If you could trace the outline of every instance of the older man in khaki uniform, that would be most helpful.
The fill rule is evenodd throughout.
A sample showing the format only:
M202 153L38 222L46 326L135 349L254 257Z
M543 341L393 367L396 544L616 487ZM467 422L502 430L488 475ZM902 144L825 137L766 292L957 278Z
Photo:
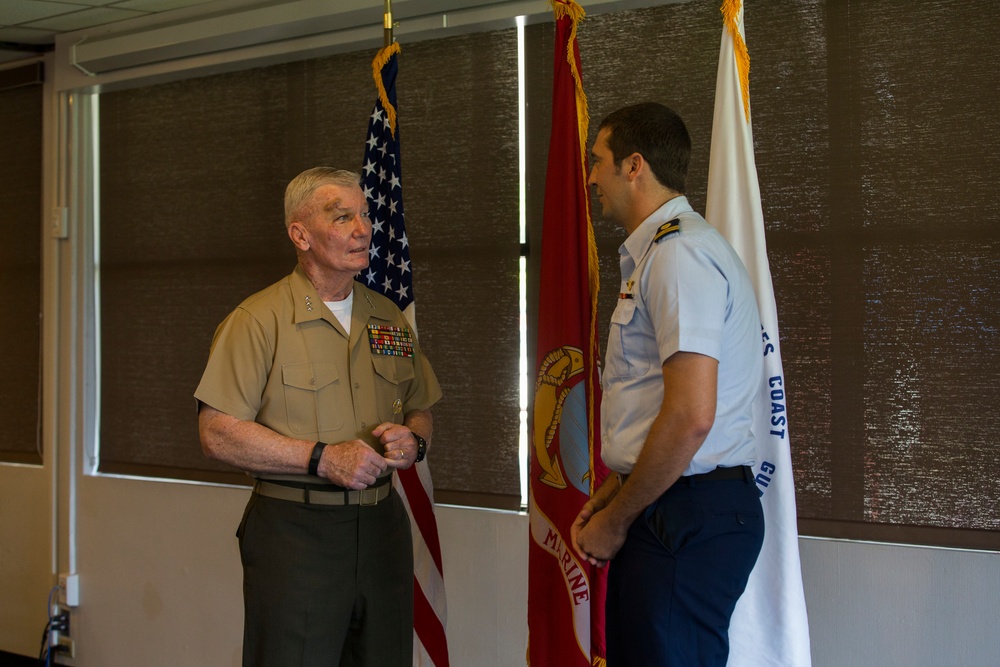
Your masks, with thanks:
M361 666L366 665L409 667L412 660L413 563L409 524L405 509L391 485L392 470L406 468L423 459L433 429L430 409L442 392L403 315L392 302L356 282L353 277L368 265L372 226L357 174L323 167L304 171L289 184L285 197L286 228L299 260L292 274L246 300L219 325L204 375L195 395L199 402L199 430L205 454L249 472L257 480L238 532L244 572L245 623L243 665Z

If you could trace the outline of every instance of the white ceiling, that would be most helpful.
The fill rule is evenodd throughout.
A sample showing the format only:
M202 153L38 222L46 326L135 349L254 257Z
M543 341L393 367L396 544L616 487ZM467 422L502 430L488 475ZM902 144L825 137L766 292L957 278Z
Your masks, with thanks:
M380 41L383 0L0 0L0 68L8 69L52 49L58 34L78 31L99 32L92 29L122 22L138 21L138 25L186 26L202 19L209 21L219 17L232 17L235 30L262 38L259 31L265 30L269 39L322 32L334 25L339 31L364 25L377 27ZM527 15L528 19L551 20L551 10L546 0L394 0L393 17L409 21L409 37L444 28L455 30L480 22L512 20L514 16ZM587 10L588 14L688 1L684 0L578 0ZM182 28L169 37L183 40L189 31ZM126 35L135 27L134 23L116 31ZM461 18L449 22L449 12ZM157 43L160 49L177 45ZM195 30L192 39L204 38ZM142 18L160 14L149 22ZM300 23L314 32L303 32Z
M216 0L0 0L0 64L31 57L41 50L50 49L57 33L69 32L168 11L200 5L206 5L206 12ZM225 3L228 9L240 4L247 5L261 4L262 0L229 1Z

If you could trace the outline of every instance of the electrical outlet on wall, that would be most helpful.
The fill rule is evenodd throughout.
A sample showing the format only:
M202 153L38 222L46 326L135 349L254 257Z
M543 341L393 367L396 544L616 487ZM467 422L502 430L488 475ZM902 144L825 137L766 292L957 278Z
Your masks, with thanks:
M69 607L75 607L79 605L79 575L74 573L73 574L61 573L58 578L58 584L60 591L60 599L62 603Z

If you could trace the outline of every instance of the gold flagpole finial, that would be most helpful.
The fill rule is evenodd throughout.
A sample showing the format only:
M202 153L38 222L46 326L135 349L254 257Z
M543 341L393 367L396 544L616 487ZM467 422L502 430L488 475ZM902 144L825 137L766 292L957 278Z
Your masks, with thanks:
M393 26L391 6L391 0L384 0L384 46L387 47L393 43Z

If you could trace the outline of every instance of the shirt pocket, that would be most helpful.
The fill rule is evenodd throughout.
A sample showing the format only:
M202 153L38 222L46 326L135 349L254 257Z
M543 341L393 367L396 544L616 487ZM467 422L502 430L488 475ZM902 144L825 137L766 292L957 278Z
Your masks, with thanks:
M402 423L404 414L406 395L410 385L415 376L413 357L404 357L373 354L372 359L375 372L375 394L379 419L383 422Z
M650 367L651 354L646 348L645 341L648 336L642 329L641 319L635 299L620 299L612 315L609 335L608 372L611 377L637 376L646 374Z
M282 380L284 389L288 426L291 432L298 434L320 433L326 431L333 431L341 429L344 423L343 406L351 406L351 401L338 400L338 396L343 390L337 366L334 362L299 362L282 366Z

